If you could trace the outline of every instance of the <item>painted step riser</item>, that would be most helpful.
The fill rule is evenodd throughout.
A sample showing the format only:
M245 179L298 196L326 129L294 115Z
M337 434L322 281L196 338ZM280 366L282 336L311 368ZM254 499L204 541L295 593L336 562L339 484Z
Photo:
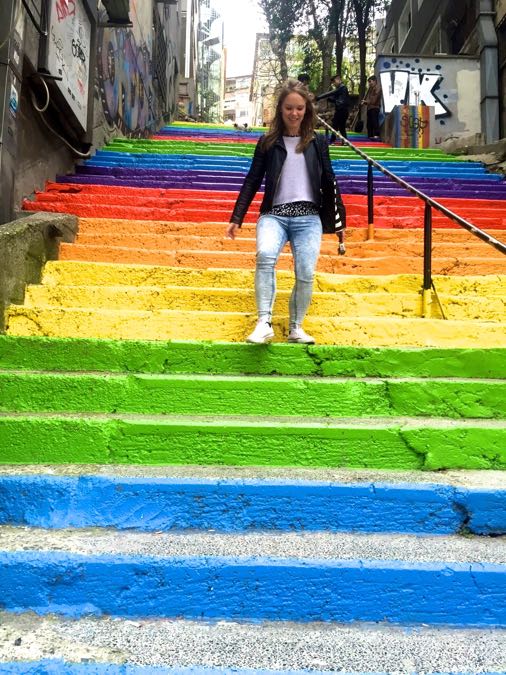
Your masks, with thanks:
M186 190L186 194L179 196L175 195L170 197L150 196L144 193L150 191L140 188L132 188L132 194L116 194L120 191L125 192L129 188L117 188L115 195L113 186L108 186L108 194L83 194L83 189L77 194L69 194L53 192L37 193L36 200L33 205L43 209L47 206L64 208L86 206L94 207L98 210L102 207L115 208L135 208L139 199L142 199L142 206L146 209L155 209L174 210L187 213L193 210L201 210L206 212L209 220L213 220L212 214L226 212L230 216L234 207L236 195L232 192L225 192L222 197L218 191L208 191ZM424 214L419 204L414 207L414 214L405 208L394 208L387 204L377 206L373 215L380 220L387 218L403 218L409 220L414 216L420 218ZM491 200L488 217L496 217L499 221L506 213L506 208L501 205L502 200ZM347 209L347 213L350 217L367 215L367 205L346 204L345 194L344 199ZM261 200L255 198L248 214L258 217ZM436 210L433 214L433 222L453 222ZM483 213L476 212L465 216L483 217ZM495 202L500 205L496 208L492 207Z
M256 346L244 344L222 344L181 342L161 343L156 342L17 337L0 335L0 363L3 369L51 371L139 372L150 373L243 375L242 374L303 376L388 377L412 377L503 378L506 371L506 349L404 349L388 348L380 349L317 345L305 347L282 344L270 345L259 351Z
M188 269L131 265L119 265L90 262L60 261L47 261L42 276L42 283L46 285L83 286L103 286L107 285L120 286L175 286L239 288L253 288L254 280L254 270ZM314 283L314 292L385 293L399 293L420 294L422 287L422 276L416 274L372 276L329 275L322 273L316 273ZM503 297L506 293L506 276L492 276L435 277L434 281L439 293L450 295L469 295L498 296ZM294 283L294 276L292 272L278 270L276 276L277 290L291 290Z
M273 378L233 378L165 377L145 375L110 376L81 374L31 374L0 372L0 410L7 412L70 412L225 415L231 414L265 416L361 417L390 416L505 419L506 382L417 380L411 381L339 381L298 379L284 380Z
M179 177L169 178L125 177L120 178L95 175L58 177L58 184L89 185L102 185L118 188L165 189L180 187L184 189L205 189L211 191L239 189L245 177L234 173L231 177L211 175L200 178L189 177L185 179ZM492 180L479 180L477 176L469 179L462 179L458 173L446 173L440 178L419 178L416 174L405 172L401 177L430 197L450 198L458 195L462 198L471 199L475 197L482 199L486 197L492 200L498 200L506 196L506 187ZM368 194L367 181L365 176L350 178L342 169L337 175L342 193L364 195ZM375 194L388 196L405 195L405 190L387 180L383 181L381 179L376 181Z
M0 524L41 528L99 528L134 529L149 532L177 530L211 530L219 532L268 531L392 532L434 535L467 533L479 535L506 534L506 490L468 490L445 485L395 484L348 485L298 482L215 481L140 479L82 476L76 478L41 475L37 476L0 476Z
M31 307L89 308L119 310L125 309L147 311L168 309L186 311L240 312L255 313L256 307L253 290L200 288L196 287L148 288L131 288L78 287L70 286L57 288L38 285L27 287L23 306ZM421 294L417 293L405 294L387 294L373 293L353 294L347 293L326 295L314 292L307 316L363 316L422 317L423 313ZM477 319L501 321L506 312L506 302L500 298L464 296L447 296L440 294L439 298L443 305L446 319L455 320ZM278 291L274 308L274 315L288 315L290 291ZM431 318L442 318L440 306L435 301L430 305Z
M5 609L16 612L33 610L40 614L54 613L74 617L93 614L129 617L153 617L205 619L353 622L357 621L466 626L506 626L506 575L502 566L485 564L431 563L407 564L385 561L347 561L299 563L291 559L284 560L265 558L244 560L231 558L208 559L200 558L152 558L137 556L86 556L58 553L25 553L0 554L0 584L4 589L2 602Z
M172 248L178 250L193 250L238 251L250 252L255 251L254 232L252 237L244 238L242 234L236 240L225 239L222 232L221 237L172 235L165 234L155 235L144 233L139 235L129 234L119 234L115 232L89 233L81 230L76 240L79 245L98 245L167 250ZM408 242L356 242L346 243L347 253L352 257L376 257L382 255L390 256L395 253L414 258L423 256L423 244L420 240L412 243ZM442 243L433 245L433 256L437 258L454 256L489 257L496 257L502 259L503 254L492 247L485 249L484 243L477 242L473 244L450 244ZM320 250L320 255L336 255L336 238L323 240ZM289 252L288 244L283 252Z
M58 201L36 202L23 201L23 209L29 211L40 211L58 213L71 213L79 217L98 218L116 218L123 219L180 221L205 222L212 220L226 224L230 220L233 204L228 208L211 210L205 203L198 207L184 207L175 205L174 208L165 208L154 205L150 207L133 205L127 206L114 205L100 204L89 206L88 200L84 199L82 203L63 203ZM409 217L404 214L385 216L375 216L375 226L382 228L423 228L423 215L410 213ZM496 218L488 214L473 218L472 223L483 229L501 230L506 228L506 219L503 215ZM435 215L433 219L433 226L443 228L459 228L457 224L449 218ZM366 213L355 216L350 213L350 225L367 227ZM245 217L245 223L255 223L258 218L258 213L253 207Z
M194 223L188 222L151 221L151 222L132 220L81 218L79 222L79 232L89 235L101 235L108 232L118 234L137 236L147 234L151 236L159 234L168 237L213 237L217 240L222 239L224 230L223 224L211 222ZM391 228L381 228L375 229L373 242L367 242L367 231L363 228L346 227L346 240L347 246L354 243L360 243L364 245L373 245L377 242L387 242L413 245L422 243L423 237L423 231L419 229L409 229L395 230ZM435 229L433 233L433 245L482 245L476 238L465 230L451 230ZM255 227L250 224L244 224L238 236L255 240ZM335 242L335 235L323 235L323 242ZM236 239L236 245L241 240Z
M221 190L189 189L182 186L171 188L144 188L85 185L65 185L48 183L48 191L36 193L36 202L68 202L74 204L83 204L88 202L97 205L104 203L111 205L132 205L141 198L145 206L157 206L161 203L167 208L172 206L185 207L233 208L237 197L238 188ZM464 210L469 218L480 217L485 206L491 217L506 216L506 206L503 199L491 199L482 194L480 199L466 199L457 193L455 196L442 198L441 203L460 214ZM405 215L412 212L423 216L424 208L422 200L405 195L376 195L374 203L376 216ZM343 199L349 215L368 215L368 200L362 195L343 193ZM260 191L252 200L253 208L258 209L262 200L262 195ZM433 213L433 220L444 216L436 209Z
M2 675L60 675L64 673L68 675L227 675L232 672L236 675L307 675L308 671L294 670L282 670L244 669L239 667L227 668L208 668L197 665L188 667L142 666L101 662L89 659L84 663L78 663L56 659L44 659L39 661L0 662ZM312 675L328 675L328 671L318 671L311 669ZM369 675L355 672L347 675Z
M65 308L124 309L147 311L166 309L188 311L237 312L256 313L254 290L200 288L196 287L175 287L171 289L152 289L142 288L106 289L97 287L85 288L65 287L56 289L42 286L32 286L27 289L24 305L28 307L47 307L52 306ZM315 292L308 314L316 316L367 316L372 315L421 317L422 309L422 301L418 294L393 296L388 294L350 295L337 296L333 293L326 296ZM479 302L472 312L472 318L496 319L503 316L504 304L498 298L495 302ZM280 315L288 315L290 291L279 291L274 308L274 313ZM451 318L471 318L466 311L461 311L458 317L450 309ZM434 310L439 317L438 307L434 306ZM460 303L456 307L463 307Z
M13 305L6 311L7 332L12 335L150 340L207 340L231 342L243 342L256 323L254 314L199 312L168 310L142 311L41 308L37 309ZM305 329L321 344L373 347L391 346L402 347L502 348L506 343L506 324L482 321L441 321L437 319L420 319L381 317L334 318L309 316L305 321ZM276 341L286 341L288 317L273 319ZM265 345L256 345L259 356L265 349Z
M99 246L62 243L60 247L60 260L105 262L116 263L129 263L204 268L255 268L255 254L246 252L206 251L140 250L136 248L126 248L107 246ZM361 258L348 255L338 256L336 243L336 254L332 256L323 255L319 257L317 268L319 272L335 274L359 274L364 275L409 274L415 272L421 274L423 269L423 261L422 257L408 258L393 256L379 256L375 258ZM454 256L446 258L434 258L432 262L432 270L434 274L480 275L487 274L506 275L506 259L480 257L461 260ZM290 254L281 254L277 264L277 269L288 270L293 269L293 260Z
M281 466L389 469L399 470L406 469L506 469L506 427L493 422L452 424L445 422L435 425L383 421L369 426L340 421L334 425L281 423L258 424L243 420L192 420L185 417L175 421L162 418L121 418L37 416L0 416L0 442L3 449L2 460L3 464L134 464L159 465L176 464L250 466Z

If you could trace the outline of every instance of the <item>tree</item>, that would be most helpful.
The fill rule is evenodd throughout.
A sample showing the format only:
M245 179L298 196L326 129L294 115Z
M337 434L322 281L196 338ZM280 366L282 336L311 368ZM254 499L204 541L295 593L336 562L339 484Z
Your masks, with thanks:
M295 28L301 17L302 9L306 3L302 0L258 0L259 5L263 12L267 21L269 29L269 39L273 53L279 61L280 67L280 74L282 82L288 78L287 52L287 48L290 41L294 35Z
M385 11L389 3L387 0L350 0L356 27L356 34L358 42L360 69L360 76L359 95L362 99L366 91L367 72L366 67L367 45L367 38L369 30L377 12Z
M335 39L335 50L336 72L342 72L343 62L343 55L346 42L346 36L348 25L348 21L350 13L350 0L331 0L331 12L330 17Z
M308 31L308 36L314 40L320 52L322 65L321 82L320 86L322 91L326 91L330 88L332 61L332 55L335 39L335 35L331 25L331 14L332 0L309 0L306 7L307 15L310 27Z

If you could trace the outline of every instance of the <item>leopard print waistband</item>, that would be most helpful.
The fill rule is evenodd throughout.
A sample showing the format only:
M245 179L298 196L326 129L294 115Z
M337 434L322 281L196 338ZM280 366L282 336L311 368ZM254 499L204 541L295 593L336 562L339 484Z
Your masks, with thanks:
M274 215L289 217L305 216L310 215L318 215L319 211L316 205L313 202L302 201L296 202L276 205L267 213Z

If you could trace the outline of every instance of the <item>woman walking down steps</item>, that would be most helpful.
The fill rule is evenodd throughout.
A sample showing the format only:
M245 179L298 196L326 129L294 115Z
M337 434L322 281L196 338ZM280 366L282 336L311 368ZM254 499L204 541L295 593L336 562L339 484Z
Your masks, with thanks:
M265 176L265 190L256 227L256 256L255 289L258 319L255 329L245 340L250 343L261 344L269 342L274 336L272 325L272 311L276 290L275 265L284 246L289 240L294 259L295 281L289 304L289 326L288 343L314 344L314 339L303 330L302 323L311 301L314 274L320 250L322 232L338 232L345 228L345 209L330 161L327 143L321 135L314 134L314 109L306 88L295 80L289 80L279 94L274 117L269 132L260 138L256 146L251 166L240 191L226 233L232 240L240 228L249 207Z

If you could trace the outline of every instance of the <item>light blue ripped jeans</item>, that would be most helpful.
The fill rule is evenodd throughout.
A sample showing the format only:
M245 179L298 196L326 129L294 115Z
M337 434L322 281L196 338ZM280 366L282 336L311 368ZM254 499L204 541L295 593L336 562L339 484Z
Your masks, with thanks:
M256 258L255 289L258 318L270 321L276 292L276 284L275 265L284 246L289 240L294 259L295 275L295 283L291 295L289 305L290 328L301 325L311 301L314 275L320 249L322 233L321 221L319 215L311 215L290 217L267 214L259 218L256 228Z

